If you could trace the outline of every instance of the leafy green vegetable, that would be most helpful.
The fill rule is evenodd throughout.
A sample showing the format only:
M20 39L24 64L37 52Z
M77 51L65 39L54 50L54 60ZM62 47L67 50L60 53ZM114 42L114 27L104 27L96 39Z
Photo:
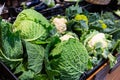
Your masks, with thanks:
M19 80L50 80L46 77L48 76L44 74L36 74L30 70L28 71L24 71L22 75L19 76Z
M91 31L89 32L88 33L88 34L82 36L81 41L83 41L83 42L89 53L90 57L91 58L89 58L91 62L93 65L94 66L98 64L99 64L99 62L104 58L106 59L109 58L112 64L113 63L115 62L115 58L111 55L111 51L113 47L114 43L113 45L113 42L111 38L111 35L105 34L106 33L101 33L97 31ZM91 67L92 68L93 68L90 63L89 61L89 63Z
M119 38L113 48L113 52L115 49L119 54L120 52L120 40Z
M16 74L26 71L26 67L25 69L24 64L20 63L16 68L14 72L14 74Z
M73 4L72 7L71 5L68 9L67 7L65 14L68 18L69 19L71 19L75 17L77 13L78 14L79 14L83 12L81 7L79 7L79 5L74 6Z
M31 80L35 79L36 76L40 74L42 69L43 69L43 63L45 52L44 48L40 45L38 45L25 41L23 41L24 48L26 49L24 54L27 56L24 56L24 59L20 65L19 63L19 67L18 65L14 73L17 74L23 73L19 76L19 78L21 80L26 80L24 79Z
M113 39L117 40L118 38L119 40L119 36L120 32L119 34L120 30L120 22L115 16L115 14L114 16L112 12L104 12L106 13L97 14L99 13L94 13L90 14L92 13L88 14L89 22L89 27L90 29L94 29L101 32L106 33L113 35Z
M24 71L22 75L19 76L19 79L22 80L34 80L34 72L33 72L29 70L30 71Z
M91 59L89 62L90 65L87 65L92 68L90 61L91 61L93 65L96 64L94 65L100 64L98 63L102 60L103 56L105 58L109 57L109 58L112 64L113 63L115 62L115 58L111 57L108 56L113 53L111 51L111 50L114 46L113 44L115 43L114 40L117 42L117 41L120 37L119 35L120 33L120 21L118 20L117 19L113 14L112 12L108 12L102 13L101 11L101 14L97 13L87 13L89 12L83 13L86 11L81 11L81 13L79 13L81 15L86 15L89 21L88 20L88 25L85 25L85 22L80 22L76 21L76 16L74 20L74 17L71 17L72 15L70 16L70 18L68 14L65 15L68 16L69 20L68 18L68 30L72 30L70 31L75 32L80 38L82 43L83 41L84 45L87 45L86 47L89 53L93 53L95 54L91 54L89 55L93 57L89 58ZM85 43L87 43L96 33L97 35L97 33L93 31L92 33L92 30L96 30L105 34L111 34L106 36L111 36L113 37L109 37L106 39L111 41L110 44L108 40L109 45L108 43L109 46L107 46L107 49L101 49L99 48L103 45L100 43L96 43L96 44L92 49L87 46L89 45ZM79 12L75 11L74 10L74 14L78 15L78 13ZM68 8L68 11L73 11L72 8ZM118 45L116 48L117 49L119 49ZM78 8L74 9L75 10ZM86 19L85 20L86 22Z
M27 41L31 41L35 40L39 38L40 40L44 40L47 36L48 34L44 27L41 25L32 21L26 20L21 21L21 24L17 27L17 31L20 31L20 34L21 38L25 39ZM15 27L14 31L16 29Z
M21 42L20 35L19 37L19 32L15 32L15 34L12 30L12 26L8 23L0 20L0 60L2 60L6 64L13 69L13 68L17 66L18 63L22 61L23 48Z
M49 32L50 31L52 27L50 23L48 21L44 16L41 16L43 15L31 9L27 9L25 10L24 10L18 15L16 20L15 21L13 25L14 31L15 32L16 31L20 31L20 33L21 37L27 41L32 41L37 40L37 39L41 41L41 40L45 40L48 36Z
M109 34L113 35L113 39L117 40L120 39L120 20L115 20L115 26L114 24L115 29L109 33Z
M118 40L118 45L116 49L119 54L120 52L120 40Z
M35 75L34 80L49 80L45 74L38 74L40 75Z
M33 44L29 42L25 41L25 44L27 44L23 46L23 41L22 42L20 36L19 31L17 32L13 32L13 30L11 24L7 23L8 22L1 21L0 24L0 43L1 41L0 46L0 60L3 62L9 67L14 70L15 70L14 74L22 74L19 77L20 80L33 80L37 74L38 73L40 73L43 68L43 66L44 52L45 51L43 47L39 45ZM25 48L24 50L24 55L23 52L23 47L24 47ZM24 56L27 54L27 57ZM26 53L25 50L25 49L26 49Z
M32 44L28 42L26 42L26 47L28 58L28 69L34 71L35 73L39 73L42 69L42 67L44 56L44 48L42 46L34 44Z
M116 50L120 53L120 20L117 20L113 14L109 12L100 14L98 13L89 13L88 11L82 10L82 9L78 4L79 0L78 1L75 6L70 6L70 7L66 9L65 16L60 16L53 19L55 19L53 22L56 27L53 27L48 21L48 20L39 13L31 9L26 9L21 12L17 17L17 18L14 23L13 26L9 23L4 22L1 18L0 21L0 60L5 63L9 68L10 66L14 73L15 74L20 76L17 77L21 80L79 80L80 76L86 71L90 70L101 62L103 58L105 59L109 59L110 61L110 65L113 66L115 62L116 59L112 54L113 51ZM56 31L60 31L60 33L58 32Z
M70 38L69 40L61 42L55 45L55 48L51 51L50 55L52 58L50 62L51 66L52 69L55 70L59 71L60 73L60 79L63 80L79 80L80 75L83 73L84 73L84 72L87 67L88 59L87 61L88 57L88 54L86 48L81 44L83 43L80 43L78 39L76 39Z
M23 54L27 54L26 58L24 55L24 59L21 64L18 64L20 65L16 67L18 68L16 68L14 73L17 74L21 74L19 77L20 80L27 80L25 79L30 80L31 80L35 79L36 80L35 78L39 77L39 73L40 75L42 68L43 70L43 63L45 52L44 48L42 46L30 43L31 42L24 41L23 44L24 42L24 47L27 49L25 51L27 52Z
M74 20L70 20L68 23L68 29L74 32L79 35L82 34L89 29L88 24L87 26L86 21L81 20L79 21L72 19ZM77 33L78 32L80 33Z

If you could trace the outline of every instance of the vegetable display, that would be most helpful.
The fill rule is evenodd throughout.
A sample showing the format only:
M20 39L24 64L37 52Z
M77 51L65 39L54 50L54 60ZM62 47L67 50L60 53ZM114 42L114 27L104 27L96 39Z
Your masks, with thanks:
M17 17L14 23L13 24L3 21L0 17L0 60L6 64L18 78L20 80L79 80L81 75L86 72L93 69L96 66L104 59L109 59L112 68L116 61L116 58L112 55L114 51L120 52L120 40L119 33L118 29L120 29L120 20L116 19L114 15L112 13L108 12L99 14L100 13L92 13L88 12L77 5L76 6L72 6L66 9L65 16L54 16L50 21L46 19L43 15L34 10L30 9L26 9L21 12Z

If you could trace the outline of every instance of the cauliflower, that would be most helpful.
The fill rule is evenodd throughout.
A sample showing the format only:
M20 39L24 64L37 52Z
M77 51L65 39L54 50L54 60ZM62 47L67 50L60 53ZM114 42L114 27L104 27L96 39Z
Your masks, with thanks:
M109 45L106 43L108 43L105 37L105 34L103 33L99 33L95 35L88 41L88 45L91 49L92 48L98 43L101 43L103 45L100 47L105 48Z
M61 33L65 32L67 29L66 25L67 21L65 18L54 18L53 20L53 24L54 24L58 32Z
M66 34L61 37L60 38L61 41L69 40L70 38L74 38L72 35Z
M98 64L102 61L103 58L107 59L107 57L110 61L110 65L114 65L115 58L114 57L111 53L111 51L113 47L113 45L114 45L112 40L111 39L112 36L104 33L101 33L97 31L93 31L93 32L87 35L86 35L85 39L86 38L84 41L86 42L84 42L87 49L90 55L90 58L89 59L93 66L94 66ZM92 66L89 67L92 68Z

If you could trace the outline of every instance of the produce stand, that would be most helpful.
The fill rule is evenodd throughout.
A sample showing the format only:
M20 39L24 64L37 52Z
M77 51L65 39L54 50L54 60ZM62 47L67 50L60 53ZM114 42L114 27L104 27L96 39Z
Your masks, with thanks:
M107 76L107 72L108 74L110 70L109 63L108 59L103 59L100 63L91 70L86 72L81 75L80 80L99 80L101 77L101 76L105 76L103 77L101 78L104 78L100 80L104 80L105 77L106 74ZM53 8L47 9L48 10L38 11L41 13L48 19L49 19L54 16L59 15L64 15L65 13L65 9L72 5L75 5L75 2L65 2L61 3L61 6ZM83 2L79 3L79 5L84 9L88 10L90 12L97 12L106 11L110 11L113 9L109 8L111 5L104 6L94 5L89 3ZM5 80L18 80L16 76L4 65L5 64L1 62L0 65L0 75L3 75L1 76L0 76L0 80L4 79L5 77ZM10 16L11 18L11 22L15 22L14 21L16 18L16 16ZM118 59L118 64L115 65L115 69L114 67L112 70L116 69L119 65L119 61ZM14 11L14 8L10 8L10 13L13 9ZM6 13L4 14L2 15L4 16L6 14L8 14ZM17 14L19 13L15 12L17 16ZM13 15L12 13L9 14ZM4 75L4 78L1 77L3 77Z

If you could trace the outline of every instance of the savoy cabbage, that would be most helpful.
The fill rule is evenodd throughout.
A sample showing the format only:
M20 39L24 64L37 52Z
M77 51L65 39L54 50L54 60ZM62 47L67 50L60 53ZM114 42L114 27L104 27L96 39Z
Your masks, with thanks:
M85 69L86 71L88 60L88 53L86 49L80 41L79 43L79 40L74 38L70 38L70 39L63 41L55 45L55 48L51 51L50 56L51 57L53 58L50 60L50 64L52 69L58 71L60 73L59 78L59 79L64 80L79 80L80 77L83 72L84 74Z
M19 14L16 19L13 25L14 31L14 32L19 31L20 31L21 38L22 38L27 41L41 40L41 41L46 39L48 37L49 31L50 31L52 27L51 25L45 17L41 14L34 10L30 9L26 9L24 10L20 13Z

